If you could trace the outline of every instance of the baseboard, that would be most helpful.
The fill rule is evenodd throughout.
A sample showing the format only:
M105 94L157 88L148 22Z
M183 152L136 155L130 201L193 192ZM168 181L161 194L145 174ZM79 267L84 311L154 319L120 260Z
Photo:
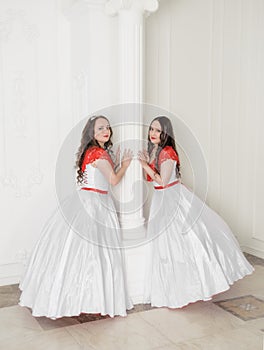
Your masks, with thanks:
M15 284L19 283L24 270L24 265L21 263L6 263L8 264L4 264L0 265L0 286Z
M264 251L260 250L247 246L241 246L242 251L249 254L253 255L260 258L264 259Z

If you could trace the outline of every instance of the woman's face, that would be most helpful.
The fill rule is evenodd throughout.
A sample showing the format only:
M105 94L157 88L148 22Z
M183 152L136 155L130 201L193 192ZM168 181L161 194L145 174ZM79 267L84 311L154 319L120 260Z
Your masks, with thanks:
M160 137L162 130L161 126L158 120L156 120L151 123L149 131L149 135L150 141L155 145L157 145L161 142Z
M110 138L110 134L111 134L110 130L110 126L108 121L106 119L102 118L98 118L95 122L94 129L94 137L97 142L101 145L102 145L107 142Z

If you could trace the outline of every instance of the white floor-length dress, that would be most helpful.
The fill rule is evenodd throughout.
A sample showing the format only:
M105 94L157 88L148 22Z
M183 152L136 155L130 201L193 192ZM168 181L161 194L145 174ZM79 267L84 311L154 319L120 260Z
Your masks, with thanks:
M173 159L174 167L167 188L163 188L153 181L154 189L150 213L147 236L150 241L150 252L147 266L144 302L159 307L165 306L173 308L178 308L199 300L208 300L214 295L229 289L231 284L249 274L254 270L245 258L236 239L228 226L220 216L206 205L192 192L177 179L175 169L178 157L173 149L168 146L161 151L159 158L159 164L169 159ZM150 167L155 168L155 162L151 162Z
M115 208L108 191L109 186L105 178L97 168L92 166L92 162L99 158L112 162L106 151L98 147L94 147L86 151L83 166L85 183L80 190L65 200L48 221L34 250L24 276L19 286L22 292L19 304L31 308L33 316L44 316L54 319L66 316L78 315L82 313L99 313L112 316L117 315L126 316L126 310L132 308L132 304L128 296L127 291L125 270L122 252L119 225Z

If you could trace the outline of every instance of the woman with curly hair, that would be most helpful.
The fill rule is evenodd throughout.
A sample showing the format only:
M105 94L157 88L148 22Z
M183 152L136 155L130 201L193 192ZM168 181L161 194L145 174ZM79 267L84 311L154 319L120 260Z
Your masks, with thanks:
M73 316L82 313L93 313L112 316L118 315L125 316L126 310L132 308L127 292L124 264L121 248L120 230L116 211L112 200L109 194L109 184L115 185L120 181L130 164L133 152L125 149L119 170L115 172L113 162L111 158L112 132L108 119L103 116L96 116L89 119L82 132L82 137L76 160L78 191L61 203L61 207L53 215L47 223L32 255L24 277L19 286L22 292L19 304L31 308L33 317L44 316L54 319L66 316Z
M147 180L153 182L154 190L150 212L147 236L150 241L150 255L147 266L145 302L157 307L166 306L172 308L180 308L192 302L211 299L213 295L227 290L237 280L252 272L253 268L248 262L241 251L238 243L230 229L220 216L207 206L193 193L181 183L180 164L179 155L176 148L175 139L171 122L166 116L159 116L154 119L149 126L148 139L148 151L139 152L139 160L142 166Z

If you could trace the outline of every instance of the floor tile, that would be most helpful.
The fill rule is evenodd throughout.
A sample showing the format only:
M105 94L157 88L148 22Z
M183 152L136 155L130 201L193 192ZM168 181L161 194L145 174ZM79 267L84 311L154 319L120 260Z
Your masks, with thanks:
M247 295L249 296L244 296L215 302L216 305L231 313L236 316L245 321L246 321L259 318L264 318L264 300L262 300L251 295Z
M43 331L44 330L50 330L65 327L77 324L79 324L78 320L72 317L65 317L54 320L44 317L36 317L35 319L39 324Z
M135 307L132 309L127 311L128 314L139 312L146 311L154 309L156 309L156 307L152 307L151 304L138 304L133 306Z
M245 256L250 263L250 264L255 265L257 265L264 266L264 259L260 258L250 254L246 253L244 253Z
M167 344L167 345L159 347L156 347L150 350L180 350L180 344L179 346L176 344Z
M260 331L264 333L264 316L263 318L259 318L254 320L251 320L244 322L244 328L250 330L256 330ZM264 334L263 335L264 337Z
M5 340L1 342L1 349L16 350L58 350L62 349L73 350L88 350L93 348L89 347L81 347L67 331L63 329L59 329L57 330L53 330L45 332L43 331L36 335L30 334L23 336L17 337L5 339Z
M243 325L243 321L221 309L210 301L206 302L198 302L193 304L189 304L188 306L181 309L168 309L164 308L140 313L139 316L141 317L160 332L165 337L174 342L184 341L189 339L206 336L212 333L235 328L239 327Z
M32 317L31 312L27 308L23 308L19 306L11 306L13 307L0 308L0 325L1 323L0 331L0 342L7 338L14 338L22 336L31 335L38 335L42 330L40 326L34 317Z
M18 287L18 283L13 285L1 286L0 289L0 308L5 307L16 305L17 305L20 297L21 292Z
M247 259L254 265L255 269L254 273L237 282L227 291L214 296L212 301L200 301L179 309L153 308L149 305L136 305L134 309L128 312L128 316L111 318L88 314L82 314L76 317L64 317L57 320L51 320L44 317L36 318L32 317L30 309L17 305L20 293L17 285L13 285L0 287L0 347L9 350L40 350L44 349L55 350L65 349L70 350L109 350L113 349L160 350L190 350L194 349L211 350L264 350L263 342L264 336L264 317L260 312L255 319L249 318L245 321L215 304L228 300L230 308L236 299L243 312L251 308L250 314L255 311L253 299L257 299L264 300L264 260L246 254ZM252 296L250 300L245 299L247 295ZM243 297L240 301L237 297Z
M86 345L92 346L93 348L98 349L110 350L112 349L117 350L132 349L143 350L152 349L153 347L162 346L172 342L164 336L154 327L149 324L140 317L139 314L132 314L125 318L121 317L117 317L113 319L109 319L87 323L84 323L80 326L67 327L67 330L81 346Z
M175 349L180 350L232 350L236 349L241 350L263 350L263 335L259 332L246 330L242 328L227 330L214 333L205 337L194 339L184 342L175 344Z
M84 323L96 321L106 319L111 317L107 315L102 316L101 314L87 314L83 313L78 316L74 316L71 318L75 320L79 323Z

